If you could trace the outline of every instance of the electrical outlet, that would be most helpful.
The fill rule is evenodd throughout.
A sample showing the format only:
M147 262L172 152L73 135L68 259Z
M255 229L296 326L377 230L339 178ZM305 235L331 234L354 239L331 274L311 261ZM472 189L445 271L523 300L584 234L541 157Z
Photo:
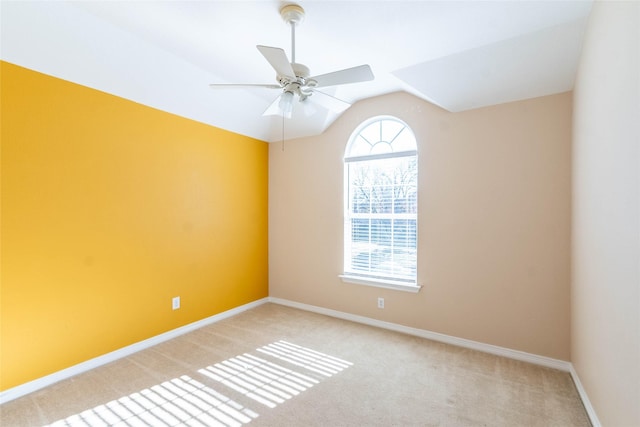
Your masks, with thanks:
M175 310L179 309L180 307L180 298L179 296L172 298L172 309Z
M380 297L379 296L377 303L378 308L383 309L384 307L384 298Z

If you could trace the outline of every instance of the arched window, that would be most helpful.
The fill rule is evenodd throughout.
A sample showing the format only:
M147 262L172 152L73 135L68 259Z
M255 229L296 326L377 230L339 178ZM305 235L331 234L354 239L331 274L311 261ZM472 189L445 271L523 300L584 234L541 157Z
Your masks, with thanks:
M378 116L363 122L352 134L345 151L345 222L344 245L344 273L341 277L346 281L417 291L417 216L418 211L417 196L418 172L416 139L410 128L396 117Z

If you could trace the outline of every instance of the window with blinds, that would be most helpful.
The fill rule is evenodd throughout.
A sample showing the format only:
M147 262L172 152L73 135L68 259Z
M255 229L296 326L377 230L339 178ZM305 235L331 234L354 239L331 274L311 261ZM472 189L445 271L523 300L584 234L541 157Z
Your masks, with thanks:
M417 157L417 146L414 134L408 126L397 118L385 116L371 119L362 124L353 134L347 146L345 156L345 242L344 276L416 286L417 260L417 180L418 176Z

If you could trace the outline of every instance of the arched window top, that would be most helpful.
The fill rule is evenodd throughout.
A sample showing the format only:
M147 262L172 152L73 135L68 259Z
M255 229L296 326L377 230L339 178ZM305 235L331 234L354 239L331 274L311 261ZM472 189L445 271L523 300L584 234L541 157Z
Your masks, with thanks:
M363 160L379 158L413 155L417 155L417 148L416 139L412 131L407 124L397 118L390 116L376 116L362 123L352 134L346 147L345 156L345 161Z

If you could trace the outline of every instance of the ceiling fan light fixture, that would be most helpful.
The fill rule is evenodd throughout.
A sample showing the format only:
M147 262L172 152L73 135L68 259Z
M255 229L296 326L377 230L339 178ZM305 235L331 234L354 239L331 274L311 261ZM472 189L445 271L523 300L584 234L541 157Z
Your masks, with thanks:
M278 106L283 117L287 118L291 118L292 116L293 104L293 100L294 96L293 92L287 91L282 93Z

